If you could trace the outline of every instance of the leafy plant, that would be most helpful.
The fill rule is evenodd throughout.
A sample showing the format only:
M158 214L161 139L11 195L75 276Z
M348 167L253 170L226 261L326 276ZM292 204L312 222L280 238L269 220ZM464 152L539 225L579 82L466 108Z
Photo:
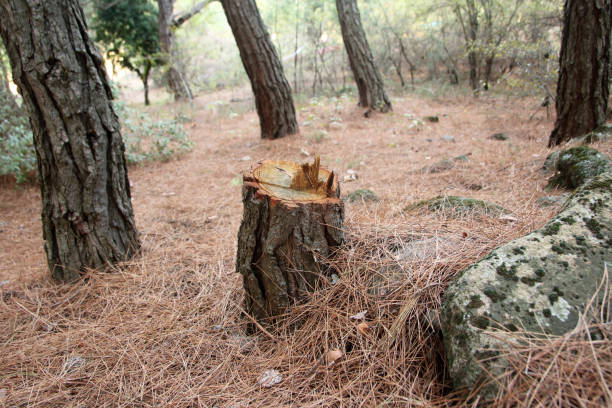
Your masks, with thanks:
M0 176L14 176L18 184L28 180L28 176L32 174L36 165L36 158L34 149L32 132L26 115L17 109L12 104L6 102L6 98L11 96L0 93Z
M181 123L185 121L185 115L179 115L175 118L170 120L153 120L148 114L131 109L124 102L115 101L115 109L120 119L122 127L122 134L126 150L126 159L130 165L154 161L167 161L173 156L190 151L193 145Z

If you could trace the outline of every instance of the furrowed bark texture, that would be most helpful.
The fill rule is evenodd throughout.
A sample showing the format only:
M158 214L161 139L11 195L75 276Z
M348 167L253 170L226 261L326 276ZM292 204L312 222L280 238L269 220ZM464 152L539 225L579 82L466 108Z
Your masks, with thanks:
M321 275L328 273L324 260L330 256L333 249L345 241L343 229L344 213L343 203L339 198L339 188L336 181L331 197L315 201L290 201L281 199L264 190L253 175L244 175L243 196L244 213L238 236L238 244L236 270L242 275L245 292L246 311L257 319L262 322L285 313L290 305L301 300L305 293L313 291Z
M8 51L15 82L18 86L31 120L37 157L42 200L42 225L48 264L54 278L62 280L71 280L79 277L85 268L102 268L131 257L140 248L130 198L130 191L119 124L111 103L112 95L101 58L88 36L84 15L77 0L0 0L0 33Z
M549 146L553 146L588 133L605 123L609 92L610 33L612 18L612 0L566 0L564 10L564 24L560 56L560 69L558 82L556 103L557 119L549 140Z
M192 93L190 88L184 77L175 66L173 62L174 27L171 27L173 20L174 0L157 0L159 13L158 18L160 47L162 52L162 57L168 70L167 74L168 86L173 93L175 100L188 100L192 99Z
M260 15L254 0L221 0L228 21L236 41L245 70L250 80L254 95L256 108L260 119L261 137L265 139L276 139L298 132L298 126L290 87L285 77L282 65Z
M348 55L349 61L359 92L359 106L366 107L382 112L389 112L392 108L391 103L384 89L384 85L380 74L376 66L362 26L359 11L357 7L356 0L336 0L337 11L342 33L343 41Z

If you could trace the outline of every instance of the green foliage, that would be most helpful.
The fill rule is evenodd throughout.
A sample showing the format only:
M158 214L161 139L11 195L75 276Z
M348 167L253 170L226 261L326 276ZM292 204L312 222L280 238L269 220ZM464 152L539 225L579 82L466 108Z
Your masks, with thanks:
M160 50L158 30L158 11L155 5L149 0L133 0L127 1L105 0L95 0L94 7L93 26L96 40L105 45L107 57L121 66L136 72L142 81L146 91L149 75L152 67L161 64ZM145 94L145 104L149 103Z
M15 108L12 104L7 102L7 98L11 98L11 95L7 95L5 91L0 91L0 176L14 176L18 184L28 180L28 177L32 175L36 165L36 158L34 149L32 132L26 115L21 111Z
M154 161L167 161L174 156L190 151L193 145L183 127L184 116L180 115L170 120L153 120L148 114L129 108L125 103L115 101L115 108L120 118L122 129L122 135L126 150L126 159L129 164L137 164Z

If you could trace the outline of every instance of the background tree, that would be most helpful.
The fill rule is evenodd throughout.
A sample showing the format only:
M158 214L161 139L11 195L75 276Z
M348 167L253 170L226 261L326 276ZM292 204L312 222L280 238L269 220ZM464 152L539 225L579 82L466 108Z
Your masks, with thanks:
M84 14L77 0L0 0L0 34L8 51L14 79L22 96L30 118L34 136L43 206L42 213L43 237L49 267L54 278L65 280L76 279L85 268L99 268L128 259L138 251L139 243L130 198L130 190L119 124L111 102L112 96L102 59L88 35Z
M256 108L260 119L261 137L267 139L277 139L297 132L298 128L290 86L285 77L282 65L260 15L254 0L221 0L222 5L228 22L232 30L246 72L250 80L255 99Z
M94 28L96 40L101 42L107 49L106 55L114 60L124 67L136 73L143 83L145 104L149 106L149 78L152 68L161 62L158 27L158 9L148 0L133 0L127 1L105 0L95 0Z
M359 93L359 106L366 107L383 112L391 111L391 103L385 92L383 82L380 74L375 64L373 56L368 43L362 26L358 8L355 0L336 0L336 6L344 43L348 56L350 64Z
M571 139L585 135L605 123L609 92L610 36L612 13L612 0L593 1L573 0L566 0L564 10L564 19L560 59L560 69L557 88L557 97L556 101L557 119L549 140L550 147Z
M176 100L187 99L192 99L192 91L185 76L178 68L176 62L174 40L174 31L180 27L192 17L201 11L211 0L201 1L187 11L174 16L174 4L176 0L157 0L159 16L158 17L159 41L160 43L162 64L167 67L167 77L168 85Z

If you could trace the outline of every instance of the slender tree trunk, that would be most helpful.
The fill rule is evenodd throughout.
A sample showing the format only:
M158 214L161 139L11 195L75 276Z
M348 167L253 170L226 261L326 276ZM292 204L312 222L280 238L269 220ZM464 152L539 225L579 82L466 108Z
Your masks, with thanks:
M359 92L359 106L366 107L383 112L389 112L392 108L391 103L384 89L384 85L380 74L376 66L362 26L359 11L357 7L356 0L336 0L337 11L342 33L343 40L349 59L350 64Z
M235 38L245 70L250 80L255 98L256 108L260 119L261 137L265 139L276 139L298 132L298 126L290 86L285 77L282 65L267 31L254 0L221 0L227 19Z
M294 92L298 93L298 62L299 54L298 49L299 41L298 43L299 37L299 29L300 25L299 18L299 0L295 0L295 16L296 20L295 33L294 61Z
M485 80L484 89L487 90L489 89L491 78L494 60L495 60L495 55L493 54L489 54L485 59Z
M612 9L612 0L587 1L581 0L566 0L564 10L564 24L560 56L560 68L558 81L556 102L557 118L554 129L550 136L548 146L554 146L568 140L585 135L605 123L609 92L610 36Z
M160 46L164 63L167 68L167 75L168 85L174 96L175 100L188 100L192 99L192 92L184 76L176 67L173 60L174 46L174 35L172 26L173 22L173 12L174 0L157 0L159 12L158 18Z
M128 259L138 251L139 241L130 200L130 190L119 123L111 102L112 97L102 58L89 38L84 15L78 0L0 0L0 34L7 48L13 72L13 78L23 97L31 122L36 150L43 208L42 213L43 235L49 268L54 278L65 280L76 279L86 268L101 268Z

